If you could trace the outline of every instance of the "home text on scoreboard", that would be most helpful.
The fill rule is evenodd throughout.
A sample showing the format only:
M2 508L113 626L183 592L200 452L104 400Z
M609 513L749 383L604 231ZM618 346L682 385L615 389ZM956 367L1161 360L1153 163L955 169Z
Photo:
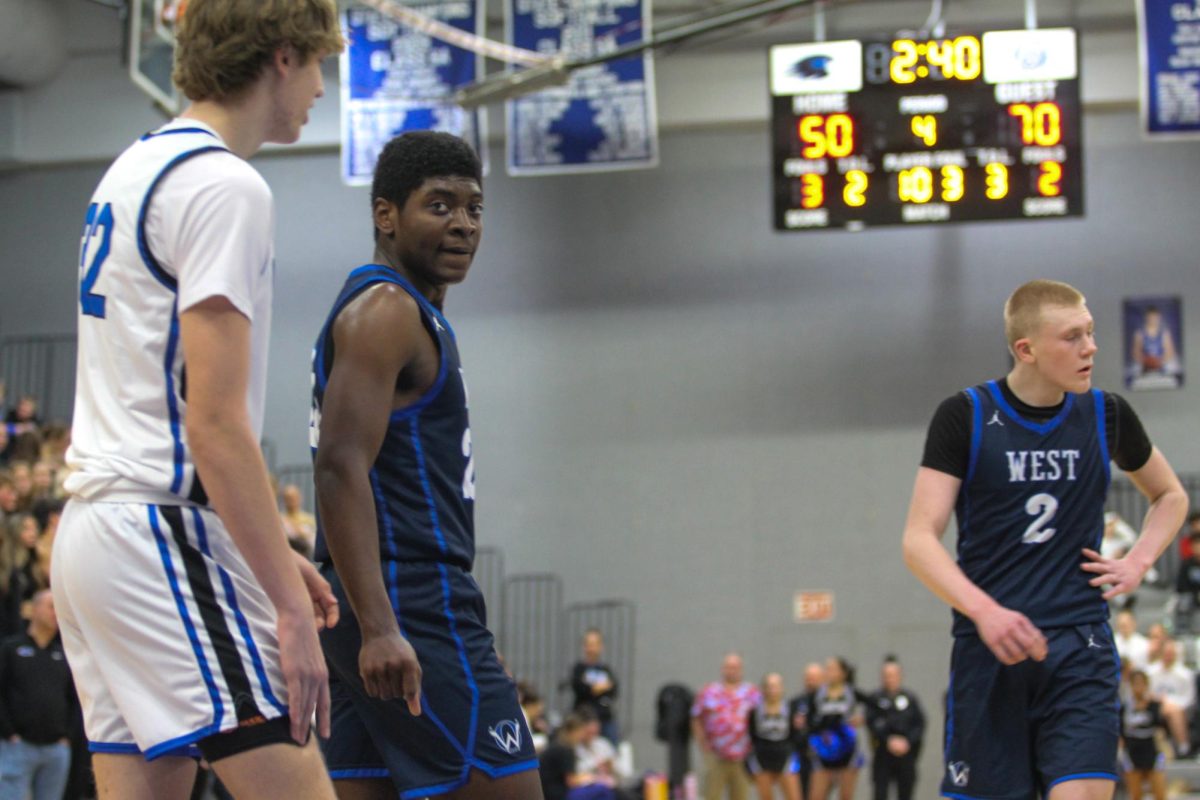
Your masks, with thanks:
M1083 215L1081 128L1077 35L1072 28L985 32L928 39L906 38L779 45L769 49L775 228L784 231L1001 219L1040 219Z

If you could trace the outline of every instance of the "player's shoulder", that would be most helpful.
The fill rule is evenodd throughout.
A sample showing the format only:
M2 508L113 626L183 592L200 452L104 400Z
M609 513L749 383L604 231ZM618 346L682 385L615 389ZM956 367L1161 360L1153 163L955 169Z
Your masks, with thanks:
M218 199L222 202L239 200L253 207L269 206L272 202L272 194L269 186L259 172L245 160L225 149L215 149L183 161L176 166L168 178L171 183L163 188L176 193L192 193Z
M342 308L337 313L335 328L338 333L351 335L366 334L388 338L413 330L422 325L423 306L408 289L396 282L380 280L366 286Z

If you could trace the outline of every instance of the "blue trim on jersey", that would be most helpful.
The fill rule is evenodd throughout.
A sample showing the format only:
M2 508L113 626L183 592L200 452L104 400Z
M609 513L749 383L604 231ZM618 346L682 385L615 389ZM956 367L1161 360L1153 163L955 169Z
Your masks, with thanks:
M142 750L135 744L119 743L95 742L88 740L88 752L104 754L119 754L142 755ZM177 748L173 751L160 753L155 757L173 756L200 759L202 755L198 747L190 744Z
M952 800L982 800L982 798L978 798L973 796L962 794L945 792L941 792L941 797L945 798L949 798Z
M134 744L115 743L93 742L89 740L88 745L89 752L96 753L129 754L141 754L141 750Z
M436 504L428 477L425 457L419 434L419 419L413 418L410 424L411 439L416 457L418 472L428 508L431 525L441 551L444 556L449 550L441 530Z
M1094 401L1097 427L1100 449L1100 457L1104 467L1106 482L1106 490L1111 481L1111 466L1107 442L1106 419L1106 413L1104 393L1098 389L1093 389L1092 393Z
M465 761L469 759L467 751L433 710L431 706L423 701L422 706L422 714L428 717L443 734L446 739ZM392 597L392 606L401 635L407 640L408 638L398 603L398 595L390 593ZM390 561L388 575L393 587L397 585L397 562Z
M219 725L215 723L179 737L164 742L147 749L144 754L145 760L150 761L163 756L175 755L177 751L198 741L220 732Z
M1074 394L1066 393L1062 409L1055 417L1044 423L1035 423L1020 416L1012 406L1008 403L995 380L990 380L986 385L993 399L1009 418L1026 429L1044 435L1051 432L1059 426L1074 406Z
M982 402L974 388L967 388L966 392L972 407L972 424L968 468L966 478L967 483L971 481L975 472L981 447L982 435L983 435Z
M184 464L184 447L182 442L180 416L175 391L173 370L176 352L180 336L177 301L172 306L171 320L164 360L164 368L170 428L173 441L173 476L170 491L175 494L179 494L182 488Z
M329 773L331 780L357 779L368 778L381 778L390 779L390 774L387 769L365 768L360 769L330 770Z
M1114 663L1117 682L1119 687L1122 675L1122 665L1120 655L1115 643L1115 637L1107 620L1102 624L1112 644L1112 654L1114 659ZM1119 697L1113 702L1119 714L1121 706L1121 701ZM1107 601L1103 601L1107 607Z
M187 160L201 154L216 151L230 152L227 147L215 145L199 148L181 153L165 165L149 185L139 211L137 223L137 244L145 266L158 281L169 290L173 292L177 292L177 281L164 270L150 251L145 232L145 224L151 200L159 184L172 169Z
M386 505L376 470L373 466L369 473L369 478L373 493L376 508L377 522L381 521L383 529L391 558L396 559L398 554L391 517L386 510ZM392 603L394 608L398 606L398 594Z
M483 772L491 778L496 779L504 777L537 768L539 765L537 759L531 759L526 761L500 767L492 767L480 761L472 761L471 766Z
M1069 775L1057 779L1048 784L1047 789L1048 790L1061 783L1074 780L1099 779L1117 781L1118 777L1115 773L1105 772L1088 772Z
M158 130L146 133L141 137L139 141L144 141L161 136L178 134L195 133L204 134L214 138L218 138L214 133L204 128L196 127L187 127L185 128L179 128L168 130Z
M265 698L281 715L287 713L288 709L273 693L258 649L255 643L246 618L238 603L234 585L228 572L220 564L216 564L229 608L233 613ZM213 559L208 543L206 529L199 509L192 507L192 512L199 548L203 554Z
M468 781L469 775L468 769L464 769L464 774L456 780L447 783L426 787L407 790L400 793L401 800L418 800L422 798L444 794L454 791L465 786Z
M954 728L954 673L952 669L949 678L947 693L947 704L945 722L945 731L944 754L948 757L952 741Z
M457 623L451 605L451 592L445 563L438 562L438 569L441 574L444 608L448 623L450 633L454 640L469 688L471 692L472 700L468 738L466 749L468 754L474 754L480 702L480 693L472 672L464 644L457 630Z
M150 524L157 543L161 558L178 610L194 652L201 672L213 704L214 722L211 728L218 729L223 716L223 704L211 670L208 664L197 632L180 589L167 542L157 521L157 506L147 505Z

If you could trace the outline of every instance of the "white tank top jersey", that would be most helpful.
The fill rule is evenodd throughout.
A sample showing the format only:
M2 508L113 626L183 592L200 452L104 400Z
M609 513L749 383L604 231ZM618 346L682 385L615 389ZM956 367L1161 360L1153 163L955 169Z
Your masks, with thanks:
M64 488L84 500L208 505L190 456L185 427L187 380L180 338L179 315L200 302L221 295L252 322L251 361L247 402L254 433L261 437L274 265L274 206L266 181L246 162L229 151L214 129L192 119L177 119L135 142L112 164L95 191L86 216L81 241L76 389L72 442L66 458L73 471Z

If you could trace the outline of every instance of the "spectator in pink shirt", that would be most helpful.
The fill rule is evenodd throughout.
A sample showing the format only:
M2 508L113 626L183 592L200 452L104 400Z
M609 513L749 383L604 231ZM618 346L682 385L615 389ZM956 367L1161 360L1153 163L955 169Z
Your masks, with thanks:
M697 696L691 710L693 734L705 758L704 800L720 800L725 796L727 787L729 800L747 800L749 785L743 763L751 748L748 726L749 711L761 702L761 693L755 685L743 681L743 661L738 653L729 653L724 657L721 673L721 681L707 684Z

